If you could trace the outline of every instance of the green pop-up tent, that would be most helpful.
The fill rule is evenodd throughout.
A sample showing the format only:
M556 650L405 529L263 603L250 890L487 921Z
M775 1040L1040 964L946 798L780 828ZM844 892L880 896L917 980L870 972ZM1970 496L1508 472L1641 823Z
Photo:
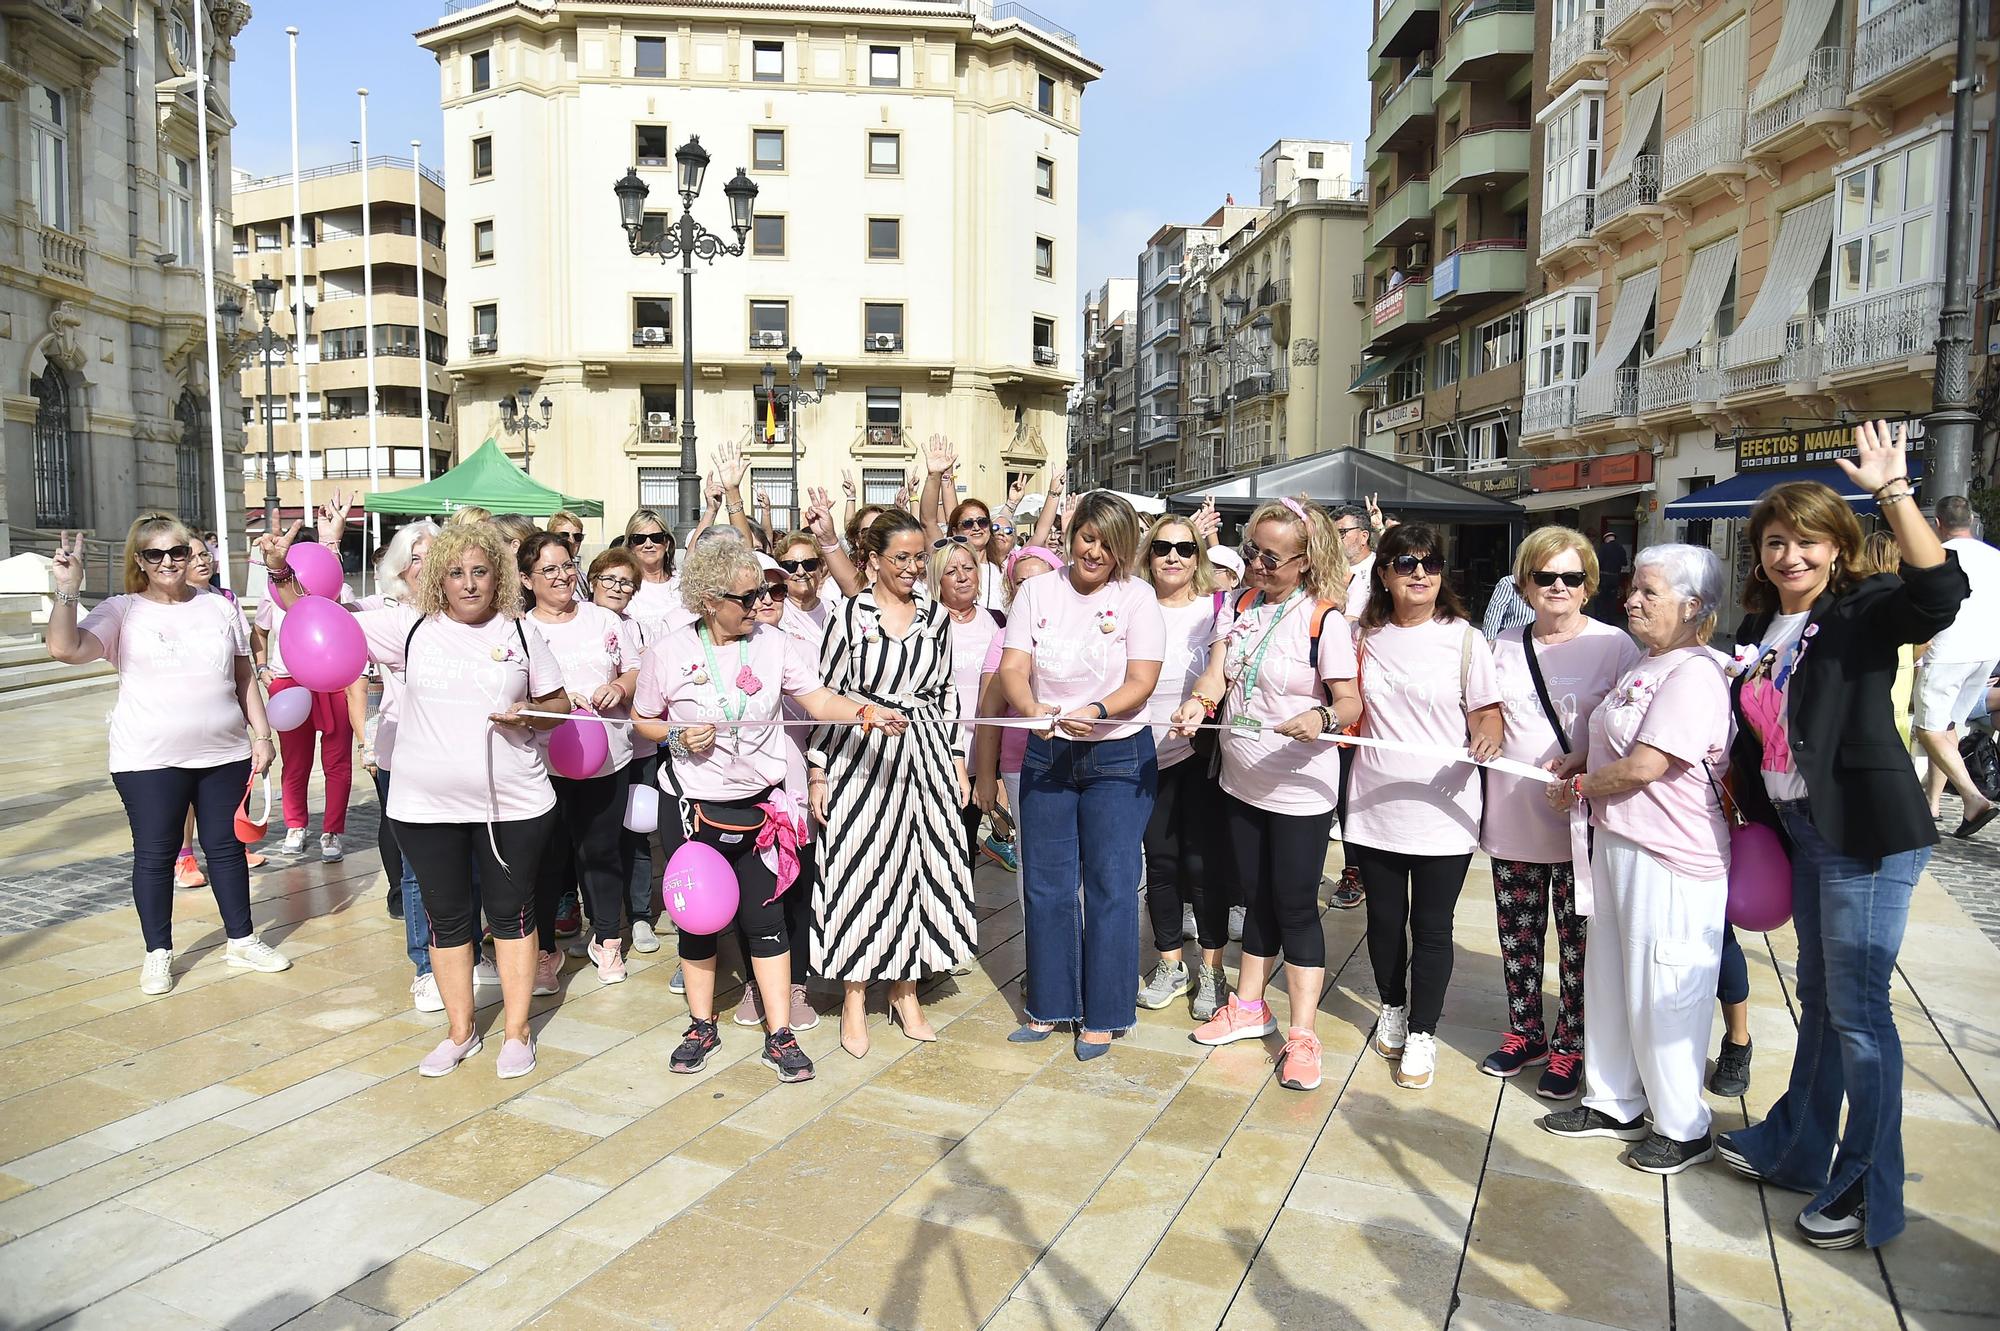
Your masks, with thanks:
M491 437L471 457L432 481L404 489L365 496L364 510L377 513L416 515L444 515L469 506L483 507L496 514L509 513L542 518L563 510L587 517L602 517L603 509L600 501L566 495L534 481L504 454Z

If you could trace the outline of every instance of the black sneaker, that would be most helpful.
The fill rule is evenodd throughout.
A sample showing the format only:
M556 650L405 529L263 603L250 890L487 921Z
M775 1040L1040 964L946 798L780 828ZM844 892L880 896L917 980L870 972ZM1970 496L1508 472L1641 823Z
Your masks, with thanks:
M1583 1068L1582 1055L1556 1053L1550 1055L1547 1066L1537 1083L1536 1094L1542 1098L1559 1101L1574 1098L1580 1091Z
M1701 1138L1685 1142L1673 1140L1655 1132L1625 1155L1624 1162L1634 1169L1658 1175L1674 1175L1692 1166L1714 1158L1715 1152L1712 1134L1705 1133Z
M776 1072L781 1082L794 1083L813 1079L815 1072L813 1062L803 1053L789 1027L766 1036L762 1062Z
M1326 901L1327 906L1338 909L1352 909L1362 904L1365 898L1365 893L1360 880L1358 869L1353 866L1346 866Z
M1745 1095L1749 1087L1752 1056L1752 1042L1748 1041L1740 1045L1734 1044L1725 1037L1706 1083L1707 1090L1714 1095L1733 1098Z
M1803 1237L1814 1246L1823 1249L1843 1249L1858 1245L1862 1240L1865 1227L1865 1208L1862 1185L1858 1182L1838 1199L1816 1214L1800 1213L1796 1223Z
M1509 1033L1503 1040L1501 1048L1485 1058L1478 1069L1486 1075L1509 1079L1519 1074L1524 1068L1546 1062L1550 1056L1546 1044L1531 1044L1526 1038L1515 1033Z
M1742 1176L1753 1181L1761 1182L1765 1181L1760 1172L1731 1140L1728 1134L1721 1134L1716 1139L1717 1154L1727 1167Z
M682 1041L670 1058L670 1070L676 1073L692 1074L701 1070L710 1054L720 1047L719 1029L716 1020L693 1018Z
M1593 1108L1578 1106L1547 1115L1537 1120L1538 1126L1553 1135L1572 1138L1606 1137L1629 1142L1641 1141L1650 1134L1642 1116L1622 1123Z

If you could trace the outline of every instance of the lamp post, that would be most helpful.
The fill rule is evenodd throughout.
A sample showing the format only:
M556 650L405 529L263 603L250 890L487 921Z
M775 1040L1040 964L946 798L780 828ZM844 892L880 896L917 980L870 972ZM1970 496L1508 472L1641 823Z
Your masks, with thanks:
M513 396L503 396L497 404L506 432L522 434L523 473L530 473L533 432L547 429L551 422L553 403L545 394L540 401L540 420L534 418L534 389L524 384L518 391L518 406Z
M786 405L787 437L790 454L791 492L791 511L795 526L800 509L799 458L796 428L796 410L801 405L815 405L823 399L827 391L828 372L823 363L816 363L813 372L813 387L808 389L800 387L800 374L803 362L802 353L794 346L786 356L789 384L785 387L777 386L774 366L767 361L762 370L762 385L768 402L776 395Z
M1976 167L1973 137L1974 98L1978 87L1977 18L1972 0L1956 0L1958 44L1955 77L1950 86L1954 99L1950 155L1943 291L1934 361L1932 410L1925 422L1931 461L1924 488L1930 504L1945 496L1969 496L1972 488L1972 465L1977 448L1979 417L1973 410L1970 360L1973 343L1971 294L1972 248L1977 228L1976 208L1972 206Z
M280 283L269 276L260 276L250 283L262 325L253 339L264 365L264 391L260 405L264 418L266 436L265 481L265 531L276 532L278 523L279 499L276 483L276 450L273 405L274 390L272 365L279 344L271 322ZM233 297L226 296L217 309L224 337L234 345L240 341L241 307ZM305 330L301 328L298 333L303 337Z
M759 190L741 167L724 188L736 241L733 246L695 221L692 211L711 157L693 135L675 153L677 190L684 206L681 216L654 236L645 235L645 201L651 190L633 167L614 186L622 225L632 255L657 255L663 263L677 256L681 261L682 384L681 441L678 475L678 513L684 532L692 528L701 510L700 476L697 464L693 393L692 296L693 260L698 257L711 264L719 255L742 256L752 223L751 208Z

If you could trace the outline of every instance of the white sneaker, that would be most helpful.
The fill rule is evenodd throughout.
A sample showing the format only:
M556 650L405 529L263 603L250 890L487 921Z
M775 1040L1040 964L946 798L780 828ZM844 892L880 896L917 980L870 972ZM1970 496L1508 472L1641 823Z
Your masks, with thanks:
M411 987L414 1009L419 1012L430 1013L442 1012L445 1008L434 974L428 973L414 977Z
M174 986L171 967L173 955L170 949L158 949L146 952L142 968L140 986L142 993L149 995L164 995Z
M341 835L333 833L323 833L320 838L321 857L324 862L338 862L344 858Z
M1410 1089L1427 1089L1432 1083L1436 1060L1436 1043L1434 1034L1423 1032L1412 1032L1407 1035L1400 1062L1393 1075L1397 1085Z
M1377 1028L1373 1037L1373 1046L1380 1055L1391 1060L1402 1058L1405 1054L1408 1035L1408 1014L1406 1006L1384 1006L1381 1010Z
M299 854L304 852L307 843L308 833L304 827L288 829L280 846L281 851L288 854Z
M243 939L230 939L226 948L226 961L230 966L250 968L264 973L274 973L289 969L292 963L284 955L263 942L258 935L252 934Z
M473 971L474 986L485 987L494 987L499 985L500 981L495 964L489 960L481 960L475 964Z
M632 948L634 952L650 954L659 951L660 944L652 924L643 919L633 921L632 928Z

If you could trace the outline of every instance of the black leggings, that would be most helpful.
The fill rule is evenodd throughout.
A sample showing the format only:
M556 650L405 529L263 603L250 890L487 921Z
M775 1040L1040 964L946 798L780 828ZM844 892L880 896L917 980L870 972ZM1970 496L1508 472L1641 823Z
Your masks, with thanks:
M1409 1006L1409 1031L1434 1034L1441 1016L1445 993L1453 969L1452 914L1472 858L1470 853L1455 855L1420 855L1395 852L1349 842L1346 847L1347 861L1357 867L1366 894L1367 942L1378 991L1384 1006Z
M1281 954L1289 966L1324 969L1326 956L1318 901L1333 814L1281 814L1260 809L1225 793L1221 795L1231 861L1244 894L1245 916L1242 941L1243 955L1270 958Z
M578 885L589 916L593 938L600 943L620 936L628 878L622 845L624 811L630 776L626 767L603 776L579 780L550 777L557 800L559 831L544 852L537 877L535 898L540 950L555 950L554 914L558 901L573 882Z
M1207 759L1198 753L1160 771L1155 802L1144 833L1147 908L1157 951L1167 952L1181 949L1183 904L1194 906L1200 947L1217 950L1226 945L1230 893L1223 887L1225 855L1217 841L1215 811L1219 790L1207 773Z
M788 938L804 940L810 936L812 900L816 881L818 841L814 839L799 846L800 876L781 898ZM808 966L810 949L802 944L790 948L792 984L805 985L809 980Z
M758 854L755 833L727 832L707 822L699 823L693 839L712 846L730 861L738 880L739 904L734 924L746 958L775 958L790 951L785 899L770 900L776 888L775 875ZM685 961L707 961L716 957L719 934L697 935L679 931L679 957ZM734 824L745 805L712 805L709 810L720 821ZM662 818L680 816L672 799L662 799ZM800 892L802 884L795 881L786 896ZM768 792L747 803L756 805L768 797Z
M1746 1003L1751 991L1746 957L1732 927L1725 924L1721 952L1717 997L1724 1004Z
M544 850L559 814L553 808L533 818L490 823L477 822L423 823L394 820L399 845L415 871L421 887L422 903L430 921L430 945L435 948L451 948L473 943L477 937L473 864L477 857L478 896L494 939L515 940L535 935L534 885ZM498 843L499 857L494 855L493 842Z
M133 895L148 952L172 948L173 870L189 810L193 809L213 893L229 939L241 939L253 934L245 849L234 833L234 816L249 781L250 762L247 758L210 768L161 768L110 774L125 807L133 836Z
M389 892L393 894L400 892L403 881L403 859L392 823L385 815L378 820L378 850L383 863ZM390 769L378 767L372 775L378 798L378 812L386 809L387 793L391 777Z

